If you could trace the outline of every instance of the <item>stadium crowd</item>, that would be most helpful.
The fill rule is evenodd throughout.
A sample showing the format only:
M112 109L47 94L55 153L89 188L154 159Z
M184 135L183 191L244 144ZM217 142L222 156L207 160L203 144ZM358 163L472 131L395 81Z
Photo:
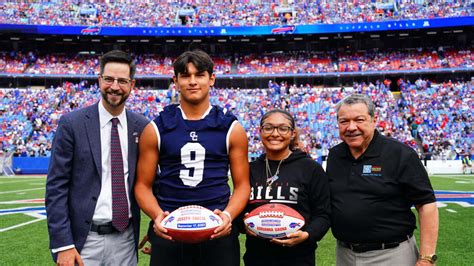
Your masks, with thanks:
M365 22L410 19L439 18L469 16L473 14L472 1L461 0L445 1L393 1L386 3L371 0L337 1L320 0L316 1L281 1L277 0L267 1L250 1L246 0L232 1L213 1L207 0L197 1L143 1L138 1L132 5L126 1L90 1L86 2L76 1L5 1L0 8L0 23L11 24L56 25L66 26L68 25L141 27L196 26L246 26L290 24L294 25L309 24L322 24Z
M474 103L473 81L467 82L447 82L439 84L420 79L413 83L400 79L398 83L400 94L389 91L390 81L386 80L373 83L355 83L350 87L327 88L318 86L279 84L270 81L266 89L241 89L237 88L215 89L211 90L211 103L220 105L234 112L246 130L249 138L249 152L253 157L263 151L258 137L260 117L267 111L274 108L281 108L290 111L296 118L302 144L314 158L323 159L327 156L328 149L339 142L334 104L353 91L370 95L377 107L378 123L377 127L383 134L393 137L409 145L419 152L420 156L435 159L453 159L460 156L461 151L474 153L473 131ZM101 97L97 85L83 81L77 84L66 82L61 87L42 89L0 89L0 116L1 128L0 140L2 151L14 152L14 156L49 156L53 137L60 115L95 102ZM128 102L128 108L143 114L149 118L153 118L167 105L177 101L176 92L172 85L168 90L152 90L148 88L135 89Z
M387 51L369 50L362 52L321 52L291 51L287 53L277 53L236 55L232 57L214 57L216 74L290 74L313 73L354 72L436 69L443 68L474 68L474 48L459 49L438 47L430 49ZM73 74L91 75L98 72L98 60L96 55L89 55L79 54L72 56L61 54L53 54L39 55L31 51L29 52L6 52L0 53L0 73L55 74L60 74L64 75ZM172 65L173 58L139 53L136 57L138 75L173 75Z

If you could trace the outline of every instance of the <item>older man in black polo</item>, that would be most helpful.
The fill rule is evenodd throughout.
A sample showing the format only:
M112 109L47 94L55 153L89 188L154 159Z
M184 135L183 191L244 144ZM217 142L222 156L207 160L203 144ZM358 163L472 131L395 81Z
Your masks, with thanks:
M360 94L355 94L347 97L337 104L336 109L340 138L344 141L331 149L328 157L327 170L331 191L332 213L332 231L337 240L336 265L433 265L437 258L435 254L438 231L438 213L435 196L427 173L415 151L406 145L382 135L376 130L375 106L368 96ZM414 205L419 213L420 225L420 251L416 245L416 241L413 236L413 232L416 227L416 218L411 209Z

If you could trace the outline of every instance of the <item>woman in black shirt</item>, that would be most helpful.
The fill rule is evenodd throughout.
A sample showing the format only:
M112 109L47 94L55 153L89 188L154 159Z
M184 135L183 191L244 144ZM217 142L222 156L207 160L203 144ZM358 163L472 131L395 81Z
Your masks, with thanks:
M263 239L246 229L246 251L244 258L245 265L251 266L256 265L315 265L315 251L317 247L317 241L321 240L328 230L330 225L329 218L330 211L329 192L326 174L320 165L307 154L298 148L298 137L294 119L288 112L281 110L272 110L263 115L260 124L260 135L265 151L259 158L250 164L251 195L244 214L264 204L273 203L284 204L298 211L305 219L305 224L302 229L282 239Z

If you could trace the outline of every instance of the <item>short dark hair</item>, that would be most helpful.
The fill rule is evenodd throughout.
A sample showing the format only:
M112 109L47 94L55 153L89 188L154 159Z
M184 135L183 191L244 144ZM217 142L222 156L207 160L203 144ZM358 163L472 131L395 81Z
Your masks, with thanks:
M106 64L111 62L122 63L129 65L130 69L130 78L133 79L136 71L136 66L133 59L132 58L129 54L123 51L119 50L113 50L106 53L101 57L100 62L100 74L103 74L104 69Z
M209 55L205 52L201 50L195 50L191 51L187 51L183 53L173 62L174 73L177 78L179 73L187 73L188 71L187 64L191 63L195 66L198 72L202 72L207 71L212 76L213 72L214 63Z

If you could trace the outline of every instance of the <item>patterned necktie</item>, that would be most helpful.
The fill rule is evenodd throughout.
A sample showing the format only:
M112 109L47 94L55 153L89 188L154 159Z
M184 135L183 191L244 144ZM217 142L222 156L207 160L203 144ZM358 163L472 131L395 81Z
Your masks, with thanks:
M120 142L117 125L119 121L118 118L112 118L111 141L111 169L112 199L112 224L118 231L122 232L127 228L129 220L128 213L128 203L126 194L126 190L124 178L124 172L123 161Z

